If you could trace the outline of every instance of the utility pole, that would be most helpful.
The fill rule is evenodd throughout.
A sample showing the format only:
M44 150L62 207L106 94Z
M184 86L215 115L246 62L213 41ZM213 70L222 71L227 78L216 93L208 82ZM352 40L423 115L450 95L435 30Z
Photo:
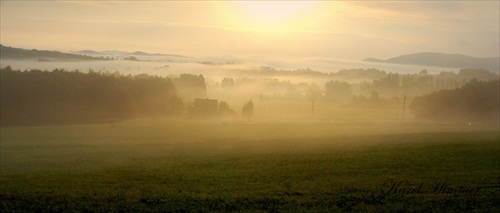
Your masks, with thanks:
M311 117L313 117L313 113L314 109L315 99L312 99L311 113Z
M406 99L406 95L404 95L403 98L403 102L402 117L402 121L404 121L405 117L405 107Z

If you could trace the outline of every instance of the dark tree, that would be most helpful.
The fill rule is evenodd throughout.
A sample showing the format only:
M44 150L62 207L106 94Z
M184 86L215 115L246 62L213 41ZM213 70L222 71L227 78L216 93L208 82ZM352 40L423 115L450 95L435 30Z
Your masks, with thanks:
M483 122L492 122L498 124L500 113L500 80L495 80L486 82L473 79L463 87L452 90L443 90L415 98L410 107L416 117L421 119L446 121Z
M325 84L325 96L331 100L339 102L344 102L350 100L352 97L352 91L351 86L350 84L346 82L334 81L330 81Z
M242 115L246 117L251 117L253 115L254 107L252 100L248 101L250 102L245 103L242 109Z
M201 75L186 74L182 74L178 77L180 78L173 79L179 96L187 102L191 102L192 101L196 98L206 98L207 94L207 89L205 81L205 78L200 74Z
M234 86L234 80L231 78L224 78L221 83L221 87L223 88L232 89Z
M229 104L225 101L220 101L218 105L218 108L219 114L224 115L230 115L235 114L235 111L230 108Z
M135 76L124 76L116 74L92 72L84 73L76 71L70 72L59 69L53 70L52 72L36 70L26 71L14 71L9 67L0 70L1 102L1 126L62 124L97 122L143 116L152 116L176 114L183 110L183 104L177 96L176 90L171 79L145 75Z

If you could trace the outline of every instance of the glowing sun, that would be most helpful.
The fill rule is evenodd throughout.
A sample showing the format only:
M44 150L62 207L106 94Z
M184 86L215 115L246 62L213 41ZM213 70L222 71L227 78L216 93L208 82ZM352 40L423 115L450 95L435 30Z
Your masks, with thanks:
M279 32L300 31L313 22L314 10L318 8L318 2L308 1L238 1L233 3L237 11L241 13L231 15L235 22L238 28L251 31L272 33L275 32Z

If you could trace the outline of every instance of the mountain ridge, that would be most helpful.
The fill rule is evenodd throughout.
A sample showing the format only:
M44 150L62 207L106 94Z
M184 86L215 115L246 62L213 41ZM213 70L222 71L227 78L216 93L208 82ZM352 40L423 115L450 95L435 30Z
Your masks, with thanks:
M5 58L23 60L30 60L35 59L39 61L45 62L54 61L78 61L101 60L113 60L108 57L102 57L104 56L97 57L86 55L71 53L67 53L56 51L43 50L31 49L31 50L6 46L0 44L0 57Z
M91 50L82 50L80 51L76 51L75 53L87 54L94 55L109 55L117 57L126 56L154 56L173 57L187 58L189 57L181 55L173 54L153 53L149 53L141 51L130 52L114 50L97 51Z
M500 62L500 57L475 57L462 54L453 54L434 52L422 52L416 53L402 55L390 58L385 60L374 58L367 58L362 61L379 63L402 64L411 65L430 66L450 68L482 68L487 69L493 72L499 72Z
M124 58L132 56L155 57L167 57L184 58L190 58L182 55L173 54L151 53L140 51L130 52L114 50L97 51L88 49L84 50L68 52L54 51L48 50L26 49L7 46L0 44L0 57L8 59L17 59L21 60L36 59L40 61L77 60L111 60L117 58Z

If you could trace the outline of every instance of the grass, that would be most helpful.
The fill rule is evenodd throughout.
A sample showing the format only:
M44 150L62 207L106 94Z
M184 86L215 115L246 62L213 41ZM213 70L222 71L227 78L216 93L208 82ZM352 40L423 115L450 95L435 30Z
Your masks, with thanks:
M260 212L289 211L298 212L359 211L436 211L440 212L473 211L492 212L499 211L500 153L498 127L480 126L434 125L395 123L367 123L343 124L305 120L291 123L282 122L235 120L180 120L149 119L111 124L6 128L1 129L0 182L0 212L7 212L229 212L241 211Z

